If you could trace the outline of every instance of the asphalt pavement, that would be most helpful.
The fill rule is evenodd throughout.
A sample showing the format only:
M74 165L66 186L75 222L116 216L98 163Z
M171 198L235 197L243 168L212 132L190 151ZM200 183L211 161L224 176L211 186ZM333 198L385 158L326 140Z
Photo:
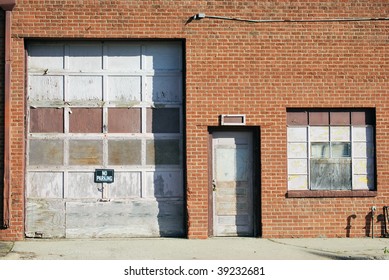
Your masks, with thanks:
M13 242L0 242L0 260L389 260L389 238L316 238L274 239L250 238L212 238L201 240L197 239L153 238L148 239L140 238L132 239L29 239Z

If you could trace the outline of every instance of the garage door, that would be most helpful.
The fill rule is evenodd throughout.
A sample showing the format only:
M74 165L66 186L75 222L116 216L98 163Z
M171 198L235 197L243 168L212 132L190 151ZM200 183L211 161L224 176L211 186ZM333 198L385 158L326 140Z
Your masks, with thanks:
M26 237L62 237L73 238L96 237L138 237L181 236L185 234L184 216L183 155L183 67L181 42L109 42L32 43L27 46L28 56L28 67L27 112L28 116L26 196ZM114 170L113 182L96 183L95 172L99 169Z

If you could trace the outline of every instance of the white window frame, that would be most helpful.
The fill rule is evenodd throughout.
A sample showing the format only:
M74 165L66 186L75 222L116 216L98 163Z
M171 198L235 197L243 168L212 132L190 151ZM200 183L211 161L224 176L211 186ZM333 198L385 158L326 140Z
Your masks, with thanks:
M351 164L351 191L357 190L376 191L375 180L376 173L375 168L375 126L370 124L362 125L354 125L350 124L346 125L335 125L327 124L320 127L329 127L329 137L328 141L320 141L329 143L334 142L349 142L351 146L351 152L350 156ZM310 138L311 127L319 127L316 125L303 125L287 125L287 149L288 171L288 190L311 190L311 174L310 170L311 166L311 144L319 141L313 141ZM331 127L350 127L350 141L331 141ZM292 155L291 148L294 143L296 145L301 144L301 148L305 143L306 148L305 155L301 151L301 156ZM305 137L300 135L300 140L291 139L292 128L305 129ZM298 162L303 163L303 160L306 160L306 167L304 172L300 168L301 172L294 172L296 169L292 162ZM364 157L355 152L357 148L356 145L361 144L361 143L366 145L366 155ZM361 166L364 161L366 161L366 172L361 174L357 167L358 162ZM358 129L366 131L365 140L357 138ZM329 185L328 188L316 189L314 190L329 191L337 191L337 189L331 189ZM293 184L291 181L300 176L300 185L296 180ZM363 181L366 180L366 185L358 184L357 180ZM306 176L306 181L305 183L302 176ZM345 191L346 189L338 189Z

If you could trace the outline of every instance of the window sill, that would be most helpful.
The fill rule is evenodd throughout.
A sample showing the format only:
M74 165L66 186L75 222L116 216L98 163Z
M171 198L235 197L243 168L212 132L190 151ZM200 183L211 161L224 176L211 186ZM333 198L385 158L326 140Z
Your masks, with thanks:
M294 191L288 191L286 195L287 198L328 198L349 197L376 197L377 195L377 191L356 190L352 191L344 191L338 190L340 191L314 190L304 190L302 191L296 190Z

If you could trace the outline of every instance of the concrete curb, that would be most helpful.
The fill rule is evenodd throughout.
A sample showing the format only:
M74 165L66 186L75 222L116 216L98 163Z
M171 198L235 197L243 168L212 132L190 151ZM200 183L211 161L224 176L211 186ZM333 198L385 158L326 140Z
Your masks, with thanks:
M7 256L7 255L12 249L14 245L14 243L12 242L4 242L0 241L0 257L4 257Z

